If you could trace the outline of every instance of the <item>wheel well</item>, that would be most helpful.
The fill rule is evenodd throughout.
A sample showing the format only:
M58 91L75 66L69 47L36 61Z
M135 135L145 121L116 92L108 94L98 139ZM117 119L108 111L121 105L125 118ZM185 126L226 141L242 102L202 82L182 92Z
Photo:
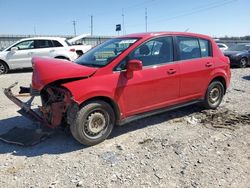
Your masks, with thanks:
M225 78L221 76L217 77L216 77L209 83L210 85L213 81L217 81L221 82L224 88L224 95L226 93L226 89L227 89Z
M4 64L7 68L9 71L9 67L8 64L4 61L0 59L0 62L4 63Z
M117 104L118 103L116 103L111 99L109 97L99 96L97 97L91 98L83 102L80 106L81 107L85 104L95 100L101 100L107 103L111 106L114 111L116 120L116 122L118 122L120 118L120 110Z

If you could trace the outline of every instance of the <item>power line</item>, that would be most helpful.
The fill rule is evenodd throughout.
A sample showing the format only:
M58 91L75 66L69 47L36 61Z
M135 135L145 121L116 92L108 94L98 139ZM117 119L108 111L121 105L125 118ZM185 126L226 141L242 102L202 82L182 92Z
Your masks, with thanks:
M226 1L218 3L214 5L210 5L209 7L209 5L206 7L202 7L197 9L193 11L189 11L189 12L178 15L164 19L156 21L154 21L154 23L158 23L167 21L175 19L182 17L191 15L205 11L219 7L223 6L227 4L230 4L239 0L228 0L230 1Z
M218 3L219 2L214 2L209 4L205 6L200 6L188 11L185 12L187 13L183 13L179 15L178 15L163 19L159 20L152 21L151 25L155 25L155 23L159 23L164 22L175 19L180 18L186 16L192 15L200 12L205 11L219 7L223 6L227 4L230 4L239 0L225 0L223 1L222 1ZM137 27L143 25L141 24L137 24L135 25L126 25L132 27ZM152 20L151 18L150 20Z

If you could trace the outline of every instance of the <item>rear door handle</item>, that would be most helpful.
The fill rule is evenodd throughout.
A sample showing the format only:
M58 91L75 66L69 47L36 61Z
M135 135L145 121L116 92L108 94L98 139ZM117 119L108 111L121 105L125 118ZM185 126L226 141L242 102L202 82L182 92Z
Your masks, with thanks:
M208 62L204 65L207 67L211 67L213 64L210 62Z
M174 69L170 69L166 72L170 75L177 73L176 72L176 70Z
M32 55L34 53L32 52L28 52L28 55Z

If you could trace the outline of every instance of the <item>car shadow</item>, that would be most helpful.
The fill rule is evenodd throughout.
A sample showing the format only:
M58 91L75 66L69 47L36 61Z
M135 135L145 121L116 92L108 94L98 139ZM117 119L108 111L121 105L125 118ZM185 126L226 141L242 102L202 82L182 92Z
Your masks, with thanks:
M33 157L40 156L46 154L62 154L71 152L81 150L88 148L88 147L82 145L76 141L71 135L69 130L56 129L54 133L50 137L38 144L33 146L27 147L12 144L8 144L0 140L0 154L4 154L9 153L16 156L20 156ZM125 134L152 126L156 124L171 120L171 119L178 118L193 114L193 113L201 111L203 108L196 105L186 107L179 109L156 115L141 119L127 124L122 126L115 127L112 133L108 139L114 139L119 136ZM29 120L22 116L18 116L5 119L0 121L0 134L3 134L13 127L19 127L34 128L37 126Z
M204 108L198 105L193 105L189 106L166 112L144 118L131 122L122 126L119 126L114 129L115 131L112 132L110 138L108 139L111 139L126 133L131 132L148 127L167 121L177 118L180 118L191 115L192 114L204 110Z
M246 80L249 80L250 82L250 75L248 76L243 76L242 78Z
M69 131L68 131L61 129L55 129L52 134L46 139L35 145L31 146L26 146L28 147L13 144L9 144L2 141L0 141L0 154L10 153L17 156L22 156L31 157L40 156L44 154L61 154L79 150L86 148L86 147L82 145L73 139ZM6 119L0 121L0 134L3 134L7 132L11 129L15 127L28 128L38 128L38 125L32 122L26 118L22 116L15 116L17 117L13 117Z

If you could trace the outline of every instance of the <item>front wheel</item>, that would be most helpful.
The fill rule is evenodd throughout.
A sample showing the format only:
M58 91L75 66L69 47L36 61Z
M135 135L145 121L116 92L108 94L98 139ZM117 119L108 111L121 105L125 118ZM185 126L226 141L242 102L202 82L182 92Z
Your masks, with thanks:
M0 75L3 74L7 73L8 72L8 68L6 64L4 62L0 61Z
M220 104L222 100L224 95L224 91L225 89L223 85L220 81L213 81L208 87L208 89L207 89L204 101L204 106L208 109L216 109Z
M98 101L93 101L86 104L82 107L78 113L74 122L70 127L71 132L74 138L81 143L85 145L90 146L97 144L105 140L110 134L114 126L115 122L115 117L114 112L111 106L107 103L103 101L97 100Z

